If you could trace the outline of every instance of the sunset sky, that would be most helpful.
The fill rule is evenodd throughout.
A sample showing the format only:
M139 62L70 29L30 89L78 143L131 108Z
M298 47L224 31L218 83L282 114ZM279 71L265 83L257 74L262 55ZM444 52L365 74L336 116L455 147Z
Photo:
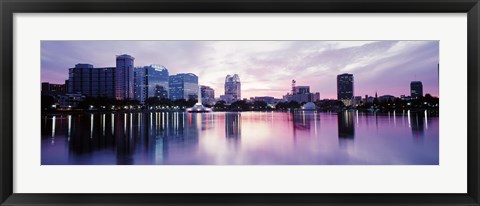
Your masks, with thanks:
M439 41L433 41L41 41L41 82L62 83L68 78L68 69L79 63L87 63L92 64L96 67L115 67L115 55L128 54L135 57L135 66L144 66L152 64L162 64L168 69L170 74L185 73L193 73L199 76L199 84L214 87L216 98L224 93L224 86L225 76L229 74L239 74L242 85L242 99L257 96L272 96L280 98L291 90L291 82L294 78L299 86L310 86L311 92L320 92L321 99L329 98L336 99L336 74L349 73L354 75L354 96L374 95L377 91L379 96L387 94L397 96L410 94L409 90L410 82L415 80L423 82L424 94L428 93L438 97L439 88L437 64L439 63Z

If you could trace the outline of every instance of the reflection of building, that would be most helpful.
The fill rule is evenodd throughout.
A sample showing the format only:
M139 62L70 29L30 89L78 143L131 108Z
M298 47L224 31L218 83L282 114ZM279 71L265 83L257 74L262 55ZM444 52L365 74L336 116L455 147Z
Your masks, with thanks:
M411 97L415 99L421 97L423 97L423 86L421 81L412 81L410 85L411 93Z
M180 73L182 74L178 74L170 76L169 77L169 98L173 100L182 99L196 99L198 95L198 78L195 74L189 73Z
M309 131L311 127L312 116L313 112L303 111L301 112L294 112L290 114L292 114L293 126L294 132L297 130L305 130ZM293 135L296 136L296 134Z
M198 148L198 143L199 131L201 128L201 114L195 113L164 112L154 116L153 123L154 126L156 121L160 123L156 133L154 132L152 138L162 137L157 141L161 141L161 150L163 158L162 163L167 164L191 164L190 159L185 159L185 154L190 153ZM159 133L158 132L163 130L163 132ZM153 125L154 130L156 130Z
M296 86L296 81L294 80L292 80L292 89L291 94L288 94L283 97L284 101L295 101L300 103L305 102L314 102L319 100L320 98L320 93L311 93L310 91L310 87L308 86Z
M355 133L354 128L354 121L353 112L343 111L345 112L342 112L338 113L337 117L338 121L338 134L339 138L354 138Z
M136 59L131 56L126 54L116 56L115 87L115 96L117 100L132 99L134 98L134 59Z
M62 95L66 93L66 84L52 84L48 82L42 82L41 87L41 94L44 95L50 95L54 96L58 95Z
M349 74L345 73L343 74L337 75L337 99L342 101L346 106L348 106L352 105L353 101L354 91L354 81L353 74Z
M236 101L241 100L241 83L238 74L234 74L233 76L229 75L226 76L225 83L224 88L225 86L225 96L231 96L232 101Z
M201 93L202 103L207 105L211 105L215 104L215 96L214 89L208 86L201 85L200 87Z
M236 112L234 113L225 113L225 132L226 138L240 138L241 136L241 113Z
M143 104L145 100L151 97L157 97L161 99L164 98L168 98L168 91L169 77L168 70L164 66L160 65L153 64L153 65L141 67L137 67L134 72L135 80L135 99L139 100Z
M98 68L94 68L94 66L90 64L76 64L74 68L69 68L69 75L67 93L79 93L84 95L88 97L102 97L115 98L115 78L116 70L114 67Z
M414 112L410 113L410 111L408 111L409 121L410 121L410 125L412 132L412 136L415 138L419 138L424 136L424 128L425 124L424 122L424 118L421 114L421 113Z

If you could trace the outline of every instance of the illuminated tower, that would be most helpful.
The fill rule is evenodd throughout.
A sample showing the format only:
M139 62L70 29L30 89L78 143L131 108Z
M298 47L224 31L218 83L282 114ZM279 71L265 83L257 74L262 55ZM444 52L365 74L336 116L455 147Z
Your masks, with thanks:
M115 97L117 100L134 99L134 58L132 56L125 54L121 55L116 56L115 82Z

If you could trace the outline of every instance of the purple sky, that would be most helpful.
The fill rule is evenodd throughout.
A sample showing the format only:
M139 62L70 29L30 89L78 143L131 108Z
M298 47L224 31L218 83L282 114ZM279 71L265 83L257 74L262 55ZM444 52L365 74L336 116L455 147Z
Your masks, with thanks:
M322 98L336 98L336 75L342 73L352 73L354 77L355 96L374 95L377 90L379 96L387 94L398 96L403 94L408 95L410 82L414 80L423 81L424 94L428 93L438 97L438 80L437 65L439 61L439 41L434 41L41 41L41 74L42 82L63 83L68 76L68 69L79 63L89 63L97 67L115 66L115 55L124 54L129 54L135 57L135 66L143 66L153 64L162 64L168 69L170 74L185 73L189 72L198 75L200 84L214 87L216 97L224 93L223 84L227 74L239 74L242 84L242 98L247 98L255 96L273 96L279 98L291 90L291 80L295 79L298 86L309 85L312 92L320 92Z

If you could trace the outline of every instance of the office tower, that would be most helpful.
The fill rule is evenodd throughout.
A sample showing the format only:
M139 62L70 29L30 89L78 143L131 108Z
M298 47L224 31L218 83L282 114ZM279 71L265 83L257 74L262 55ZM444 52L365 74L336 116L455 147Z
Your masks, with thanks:
M242 100L241 99L241 83L238 74L233 74L235 75L227 75L225 81L225 86L224 84L225 90L225 96L230 97L231 97L232 101Z
M132 56L125 54L122 55L117 55L116 60L115 84L115 96L117 100L134 99L134 58Z
M198 95L198 89L199 91L198 82L198 78L195 74L189 73L181 73L175 75L169 76L169 98L173 100L182 99L196 99Z
M349 74L345 73L343 74L337 75L337 99L339 100L343 100L352 99L354 94L354 81L353 74Z
M215 96L214 89L208 86L201 85L200 87L201 93L202 103L205 104L211 105L215 104Z
M135 68L134 72L134 76L135 98L137 100L143 105L147 99L152 97L156 97L160 99L164 99L168 98L169 75L168 71L163 65L153 64L149 66L139 67Z
M74 94L81 94L87 97L100 97L115 98L115 73L116 69L114 67L96 68L90 64L76 64L74 68L69 68L69 77L67 87L67 93Z
M423 97L423 86L421 81L412 81L410 85L411 95L411 97L417 99L415 98Z

